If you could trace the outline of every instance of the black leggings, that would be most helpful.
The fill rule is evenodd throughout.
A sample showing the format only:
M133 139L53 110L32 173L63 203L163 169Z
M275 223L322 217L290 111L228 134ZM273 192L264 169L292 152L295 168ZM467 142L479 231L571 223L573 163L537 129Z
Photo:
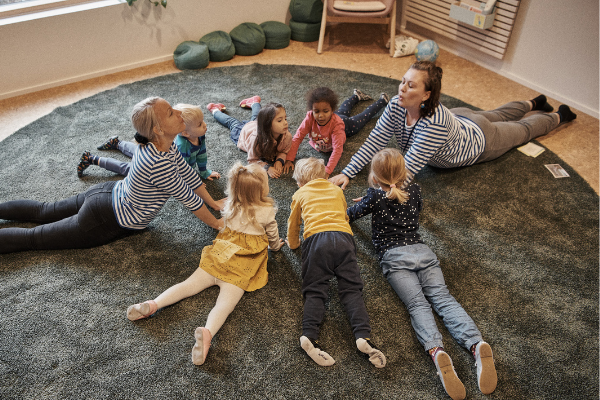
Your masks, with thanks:
M30 250L41 250L87 248L105 244L134 231L123 228L118 224L112 208L112 190L116 182L112 181L95 185L83 193L55 202L41 202L30 200L18 200L5 202L0 204L0 219L39 223L35 228L8 228L0 229L0 253L9 253Z
M383 98L379 98L377 101L370 105L360 114L350 117L350 113L353 107L359 102L359 98L354 94L343 102L335 113L344 121L345 127L346 139L356 134L383 108L388 104Z

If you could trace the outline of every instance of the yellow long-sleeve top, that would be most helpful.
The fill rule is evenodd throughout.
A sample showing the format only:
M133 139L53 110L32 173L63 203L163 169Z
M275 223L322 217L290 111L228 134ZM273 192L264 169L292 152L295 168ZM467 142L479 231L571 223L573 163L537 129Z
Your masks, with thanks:
M288 221L288 228L287 237L290 249L294 249L300 246L299 233L300 224L304 221L304 232L303 237L306 239L316 233L328 231L338 231L348 233L352 235L352 231L348 221L349 219L346 212L347 204L342 189L325 179L316 179L309 182L296 191L292 198L291 211Z

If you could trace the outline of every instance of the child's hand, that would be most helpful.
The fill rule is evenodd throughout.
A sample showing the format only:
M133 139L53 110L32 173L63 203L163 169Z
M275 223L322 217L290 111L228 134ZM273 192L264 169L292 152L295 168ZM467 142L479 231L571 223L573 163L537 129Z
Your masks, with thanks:
M355 202L359 202L364 198L362 197L353 199L351 199Z
M284 167L284 173L286 173L290 172L294 170L294 164L292 161L288 160L286 160Z
M273 167L269 167L268 171L267 172L270 178L276 179L280 177L281 173L281 171L277 171L277 169Z
M290 244L288 239L286 237L285 242L285 244L291 249L293 250L297 248L298 247L292 247Z
M279 238L279 245L277 249L273 249L269 247L269 249L274 251L278 251L282 248L284 244L285 244L287 243L283 240L285 239Z
M205 179L212 181L214 179L220 179L221 175L217 172L215 171L213 171L210 176Z

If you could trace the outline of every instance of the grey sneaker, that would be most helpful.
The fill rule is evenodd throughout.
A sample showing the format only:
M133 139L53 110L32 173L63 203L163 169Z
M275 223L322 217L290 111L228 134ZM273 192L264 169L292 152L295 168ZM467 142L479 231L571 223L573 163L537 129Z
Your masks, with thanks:
M354 94L358 97L360 101L369 100L373 99L368 95L357 89L354 89Z

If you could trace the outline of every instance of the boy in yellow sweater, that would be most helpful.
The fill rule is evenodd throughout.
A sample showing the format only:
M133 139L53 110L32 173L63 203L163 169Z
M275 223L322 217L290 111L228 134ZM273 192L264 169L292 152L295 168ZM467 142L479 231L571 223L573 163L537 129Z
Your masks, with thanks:
M326 301L328 297L329 283L333 277L337 277L339 297L349 319L356 341L357 348L363 353L367 354L371 363L378 368L385 367L386 359L382 352L376 348L369 338L371 330L369 319L362 294L363 284L356 258L356 247L346 213L347 205L342 190L325 179L327 175L323 160L311 157L297 162L293 176L300 189L292 196L291 213L288 220L288 231L286 243L293 250L300 246L299 231L300 223L304 222L304 241L302 245L302 291L304 299L304 307L300 345L316 363L322 366L331 366L335 361L329 354L322 350L317 342L319 335L319 329L324 317Z

